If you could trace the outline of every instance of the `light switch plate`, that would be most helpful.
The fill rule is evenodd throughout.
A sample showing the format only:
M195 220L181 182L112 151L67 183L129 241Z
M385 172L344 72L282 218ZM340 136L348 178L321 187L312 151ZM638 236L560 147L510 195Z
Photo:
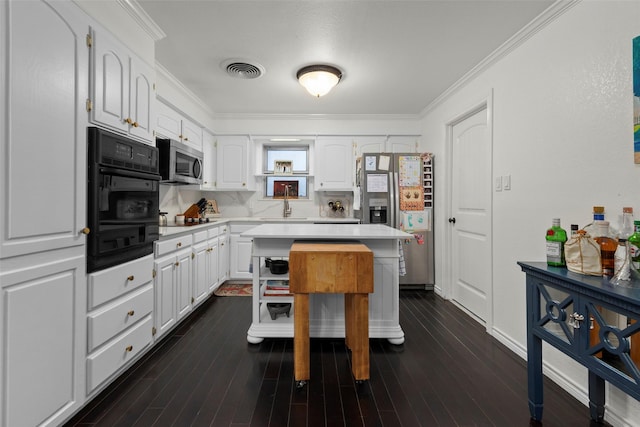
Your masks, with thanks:
M495 191L497 192L502 191L502 177L496 177L495 180Z
M504 190L510 190L511 188L511 176L509 175L507 175L502 177L502 186Z

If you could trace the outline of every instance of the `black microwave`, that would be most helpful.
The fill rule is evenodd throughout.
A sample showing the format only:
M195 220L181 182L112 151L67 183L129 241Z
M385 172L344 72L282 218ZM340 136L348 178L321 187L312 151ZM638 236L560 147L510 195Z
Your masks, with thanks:
M203 153L178 141L167 139L157 139L156 143L159 153L160 174L162 178L161 183L177 185L196 184L202 184Z

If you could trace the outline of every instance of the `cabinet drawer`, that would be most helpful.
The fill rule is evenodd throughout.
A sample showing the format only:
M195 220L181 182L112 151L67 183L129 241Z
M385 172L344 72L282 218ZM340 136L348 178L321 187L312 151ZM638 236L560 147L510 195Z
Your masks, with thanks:
M121 299L88 315L88 351L90 352L140 320L152 312L154 302L153 297L153 286L151 284L132 293L127 295Z
M159 241L155 242L155 256L156 258L167 254L180 249L188 247L192 244L192 235L190 234L167 240Z
M216 237L219 235L220 229L222 227L213 227L209 229L208 230L208 239Z
M112 342L87 358L87 388L89 394L119 370L136 357L136 355L148 346L152 340L152 318L149 316L128 330Z
M104 303L136 289L153 280L153 257L149 255L121 265L97 272L89 275L88 298L88 311Z
M208 235L208 231L206 230L204 230L193 234L193 243L196 243L201 242L207 240Z

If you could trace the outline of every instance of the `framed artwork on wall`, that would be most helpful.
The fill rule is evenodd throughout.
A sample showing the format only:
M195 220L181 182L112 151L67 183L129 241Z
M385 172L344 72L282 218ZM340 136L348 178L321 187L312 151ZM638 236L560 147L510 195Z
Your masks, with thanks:
M274 174L281 175L289 175L293 174L293 165L291 160L275 160L274 163Z
M288 192L288 198L294 199L298 199L298 181L290 180L275 180L273 188L273 199L279 199L284 198L285 192L285 186L288 186L289 191Z

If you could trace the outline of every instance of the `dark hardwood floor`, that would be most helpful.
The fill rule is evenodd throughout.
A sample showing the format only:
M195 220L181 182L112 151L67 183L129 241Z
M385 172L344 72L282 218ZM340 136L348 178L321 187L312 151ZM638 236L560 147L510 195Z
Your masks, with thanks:
M370 381L355 385L350 372L349 353L340 339L311 339L311 381L301 390L296 389L293 374L292 339L266 339L259 345L247 344L246 333L250 323L251 297L212 297L160 344L72 419L66 426L351 426L497 426L511 427L537 425L571 427L593 426L589 419L588 409L550 381L545 380L545 403L543 424L530 423L527 401L526 363L486 333L483 327L455 307L430 291L402 291L400 301L400 322L405 332L406 342L400 346L391 345L387 340L372 339L370 343L371 359Z

